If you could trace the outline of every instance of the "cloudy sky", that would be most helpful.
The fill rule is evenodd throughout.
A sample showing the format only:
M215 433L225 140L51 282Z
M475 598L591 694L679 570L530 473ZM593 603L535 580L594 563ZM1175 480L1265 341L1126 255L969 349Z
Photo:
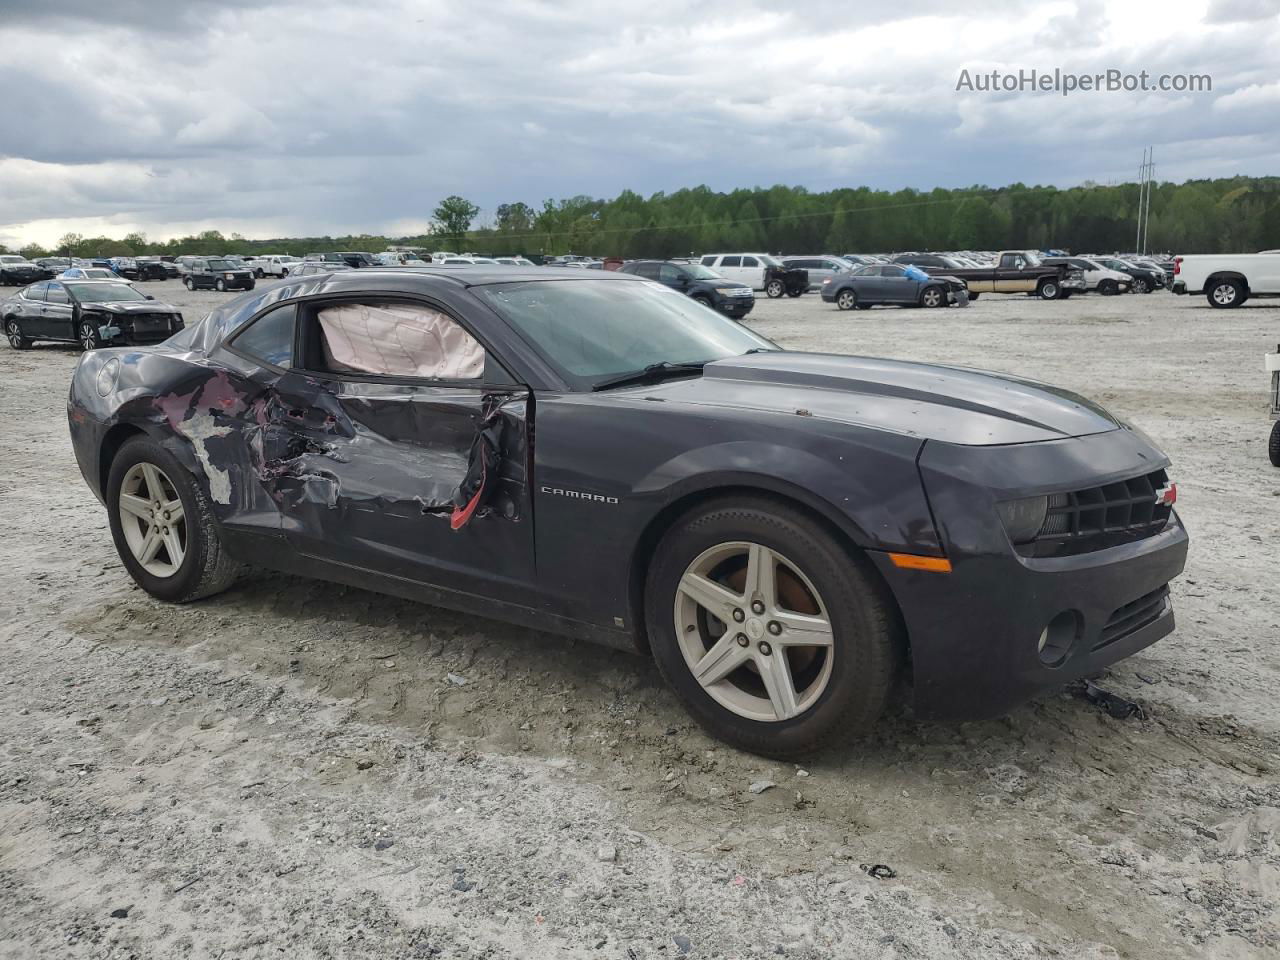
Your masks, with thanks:
M459 192L490 212L500 202L636 190L645 194L704 183L716 189L758 185L918 187L1133 180L1145 145L1154 144L1161 179L1280 173L1280 0L1159 0L972 3L967 0L775 3L729 0L645 3L393 0L184 0L0 0L0 243L51 242L67 231L120 236L137 229L156 239L211 228L250 236L420 232L440 197ZM957 93L959 74L1056 68L1083 74L1108 70L1210 74L1212 93Z

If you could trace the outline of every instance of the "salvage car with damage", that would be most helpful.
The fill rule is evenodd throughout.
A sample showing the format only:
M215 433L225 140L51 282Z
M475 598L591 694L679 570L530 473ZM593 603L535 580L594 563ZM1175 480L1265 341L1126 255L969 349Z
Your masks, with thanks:
M182 603L228 588L244 564L313 576L651 654L689 712L714 735L760 754L790 757L869 728L893 699L899 677L909 678L917 716L992 716L1142 649L1174 629L1168 583L1182 571L1188 547L1165 454L1143 433L1076 394L1013 377L945 366L786 350L677 292L624 273L480 267L350 271L283 281L237 298L159 346L86 352L75 371L69 397L69 430L83 479L107 508L112 536L129 575L153 597Z
M103 346L146 345L160 343L184 327L183 316L177 308L138 291L121 280L72 280L58 279L31 284L0 304L0 322L12 349L25 349L37 341L78 343L86 351Z

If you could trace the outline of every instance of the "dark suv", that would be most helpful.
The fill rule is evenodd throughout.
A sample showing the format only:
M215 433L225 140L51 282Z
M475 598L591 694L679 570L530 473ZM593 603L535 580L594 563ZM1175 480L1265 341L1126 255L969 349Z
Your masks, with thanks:
M662 283L734 319L741 319L751 312L755 303L753 290L749 284L725 279L702 265L653 260L639 260L626 263L620 268L620 272L633 274Z
M371 254L364 252L330 252L328 253L307 255L304 259L308 261L314 261L318 260L323 262L345 264L354 269L384 266L381 262Z
M219 258L196 258L191 261L188 272L184 278L184 284L189 290L208 288L224 291L237 289L254 290L255 282L252 272L246 268L237 266L227 259Z

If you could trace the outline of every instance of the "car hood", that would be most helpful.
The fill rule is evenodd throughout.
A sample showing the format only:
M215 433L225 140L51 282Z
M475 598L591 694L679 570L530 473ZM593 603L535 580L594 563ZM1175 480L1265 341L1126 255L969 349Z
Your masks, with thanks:
M119 315L162 313L178 313L177 309L171 305L158 301L120 301L116 302L94 303L81 304L83 310L97 310Z
M701 377L669 381L625 392L628 396L701 406L746 409L829 420L887 430L931 440L968 445L992 445L1035 442L1102 433L1120 428L1118 421L1096 404L1066 390L1001 374L963 368L841 355L782 352L765 352L708 363Z

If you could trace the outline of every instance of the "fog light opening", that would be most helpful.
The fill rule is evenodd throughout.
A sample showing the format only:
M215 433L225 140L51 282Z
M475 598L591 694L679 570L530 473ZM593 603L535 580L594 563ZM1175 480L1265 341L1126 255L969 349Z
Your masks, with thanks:
M1045 665L1055 667L1061 665L1065 660L1079 637L1081 620L1079 613L1073 610L1060 612L1046 625L1039 638L1037 646L1039 658Z

